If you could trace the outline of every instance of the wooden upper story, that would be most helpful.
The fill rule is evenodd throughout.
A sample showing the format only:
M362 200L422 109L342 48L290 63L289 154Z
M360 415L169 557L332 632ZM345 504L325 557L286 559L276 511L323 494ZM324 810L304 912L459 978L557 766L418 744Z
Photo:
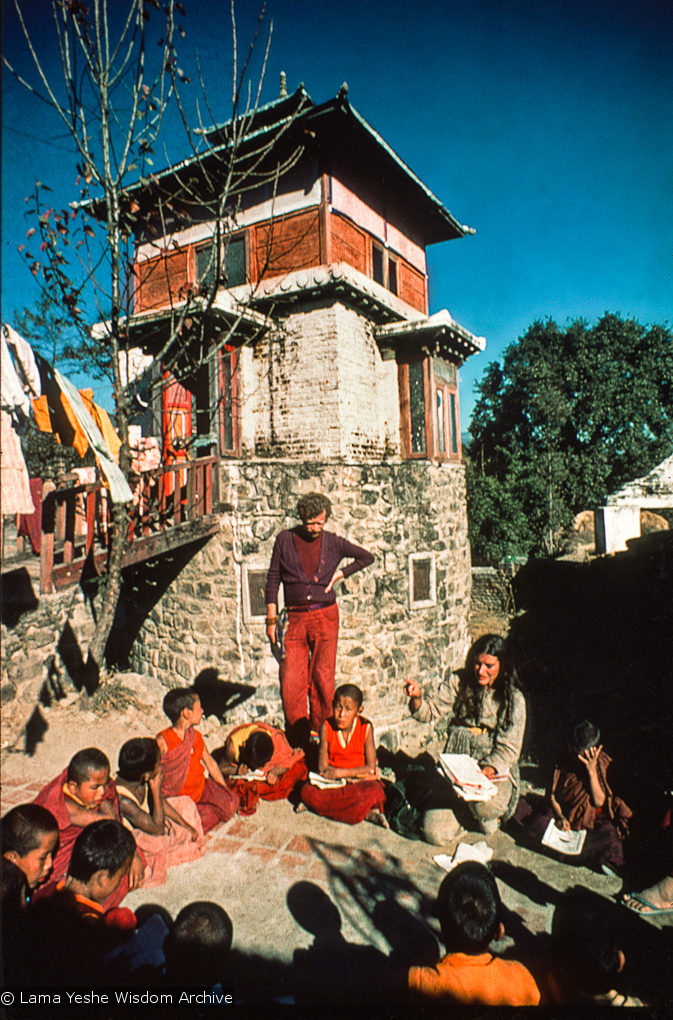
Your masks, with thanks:
M220 244L219 287L255 286L259 281L321 266L346 263L390 292L417 313L428 314L426 244L461 236L470 229L461 226L403 162L351 107L342 91L336 99L317 107L300 87L295 94L270 104L257 114L260 125L254 135L271 133L290 118L290 129L280 132L267 159L284 163L293 147L298 157L273 188L267 183L239 194ZM192 200L187 225L179 212L183 175L203 167L193 160L155 176L152 185L138 191L139 230L136 261L134 315L179 303L189 290L196 294L216 278L213 203L205 200L202 209ZM213 154L223 146L227 125L213 129L208 139ZM190 182L191 196L195 191L193 177Z

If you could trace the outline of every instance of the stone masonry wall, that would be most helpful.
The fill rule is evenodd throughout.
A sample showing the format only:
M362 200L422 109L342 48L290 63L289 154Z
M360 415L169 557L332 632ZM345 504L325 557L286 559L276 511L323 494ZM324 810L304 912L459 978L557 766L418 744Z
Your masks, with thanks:
M188 562L150 610L132 648L131 668L150 673L169 687L192 683L204 669L215 669L220 679L248 685L251 694L228 715L231 725L257 718L282 725L277 665L269 651L263 620L246 622L242 594L244 567L267 570L276 533L297 523L293 513L297 497L307 491L324 491L333 502L333 516L327 527L374 552L376 564L337 585L341 620L336 682L355 682L364 689L366 714L374 721L378 735L392 748L425 739L424 729L408 716L402 681L407 676L426 682L463 662L468 643L470 568L462 465L416 461L362 465L262 461L222 462L220 496L235 508L221 517L221 530ZM423 609L410 609L408 555L419 551L435 554L437 604Z
M512 565L500 568L488 567L473 567L471 572L472 576L471 607L475 611L484 611L496 613L507 613L513 609L513 600L511 584L517 568Z
M76 667L81 664L82 650L87 648L95 629L94 619L79 586L48 596L34 596L29 602L25 595L30 596L30 581L25 571L17 571L21 585L14 585L12 574L3 574L2 673L2 747L12 746L21 736L39 701L47 705L51 696L60 697L65 691L74 689Z

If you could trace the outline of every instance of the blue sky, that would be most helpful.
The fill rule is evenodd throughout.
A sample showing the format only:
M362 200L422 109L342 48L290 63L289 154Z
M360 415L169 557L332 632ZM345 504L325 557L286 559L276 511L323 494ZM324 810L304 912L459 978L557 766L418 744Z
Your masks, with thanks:
M280 70L286 71L290 91L301 81L317 103L334 96L345 79L351 102L461 221L476 228L476 235L429 248L431 312L447 306L458 321L487 340L487 352L471 359L460 372L463 428L473 404L473 385L488 364L534 320L551 316L561 325L580 315L591 321L610 310L646 323L670 321L673 290L673 5L663 0L448 0L417 3L329 0L268 0L267 15L275 24L263 100L276 97ZM59 207L76 198L74 161L62 128L6 74L3 98L3 319L38 298L36 283L15 252L29 225L24 219L25 199L37 178L53 187ZM226 118L231 56L228 4L211 0L183 0L187 11L185 51L197 46L210 95L222 120ZM35 30L36 45L56 72L47 0L24 0ZM3 0L5 51L26 68L11 1ZM237 3L240 45L248 39L259 9L257 0ZM175 126L167 137L171 155L182 155Z

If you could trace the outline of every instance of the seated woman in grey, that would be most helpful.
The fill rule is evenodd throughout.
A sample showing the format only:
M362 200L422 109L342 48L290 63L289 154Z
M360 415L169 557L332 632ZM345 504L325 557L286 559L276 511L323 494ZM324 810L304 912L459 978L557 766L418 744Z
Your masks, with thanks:
M487 634L478 639L469 650L464 670L454 673L437 687L432 696L425 698L418 683L409 680L405 686L411 713L419 722L447 719L448 728L445 752L468 754L475 758L486 776L507 776L496 781L498 792L490 801L466 803L480 831L488 835L495 832L501 819L507 820L513 813L519 798L519 776L518 761L521 753L526 721L526 703L518 684L518 678L507 641L497 635ZM425 812L422 832L428 841L441 846L457 836L460 827L451 808L453 794L447 781L439 785Z

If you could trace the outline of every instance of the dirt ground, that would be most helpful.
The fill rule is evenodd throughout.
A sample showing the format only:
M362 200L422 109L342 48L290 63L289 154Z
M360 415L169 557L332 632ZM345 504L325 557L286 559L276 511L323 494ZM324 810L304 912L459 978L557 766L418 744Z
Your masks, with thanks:
M334 980L343 980L343 961L357 958L368 975L380 973L384 988L389 969L437 959L441 952L438 924L433 916L433 902L444 873L432 858L439 852L452 853L456 845L438 849L366 823L351 827L305 813L296 815L288 802L262 803L253 817L236 817L213 832L203 858L171 869L164 887L133 891L125 902L134 910L146 903L158 904L175 916L183 905L198 898L220 902L234 921L234 946L224 983L235 987L238 1003L310 1002L314 966L335 968ZM119 746L132 736L153 735L166 724L160 709L161 685L133 673L119 677L135 701L124 709L102 712L73 693L42 712L46 726L30 756L18 752L3 755L2 811L33 798L39 789L64 767L78 748L95 745L104 750L115 767ZM622 880L559 864L518 844L504 831L486 840L494 851L493 865L505 906L508 934L499 949L536 954L548 938L555 903L564 890L577 884L594 891L613 906L620 923L630 926L630 939L637 946L670 933L673 919L670 915L643 921L616 904ZM216 718L208 718L201 729L211 750L224 742L225 729ZM469 833L466 841L474 843L485 837ZM324 945L330 946L329 965L325 963Z

